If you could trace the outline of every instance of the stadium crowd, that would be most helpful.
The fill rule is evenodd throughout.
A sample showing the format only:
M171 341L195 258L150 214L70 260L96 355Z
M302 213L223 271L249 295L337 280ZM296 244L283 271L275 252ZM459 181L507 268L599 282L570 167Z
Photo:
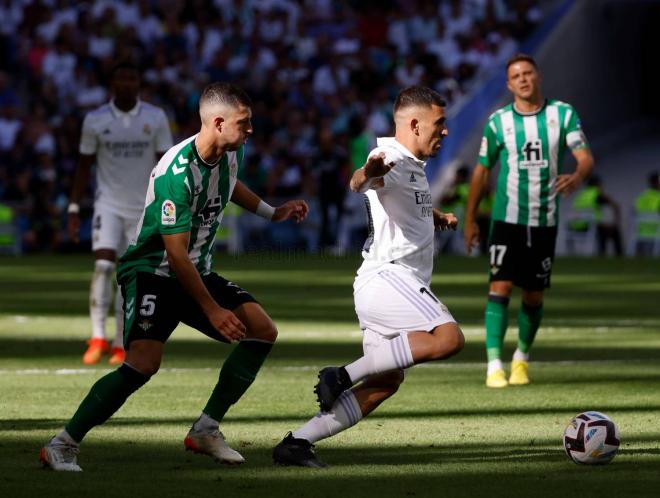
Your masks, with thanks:
M391 134L391 101L402 87L420 83L438 90L452 105L480 78L515 52L518 45L540 21L541 11L534 0L392 0L388 1L276 0L100 0L85 2L66 0L0 0L0 125L0 204L11 208L20 229L18 242L24 251L72 250L64 230L70 185L77 158L83 114L108 101L107 78L114 62L129 59L137 63L142 71L142 98L166 109L176 141L195 133L198 127L197 103L200 91L210 81L233 81L244 87L252 97L255 134L248 145L242 178L252 190L274 203L279 196L307 198L313 208L308 222L301 227L281 226L273 234L257 224L239 223L242 247L269 244L313 250L338 246L360 246L362 235L341 230L342 222L358 204L347 199L347 184L352 170L362 165L377 136ZM88 215L86 234L89 241L92 185L82 210Z

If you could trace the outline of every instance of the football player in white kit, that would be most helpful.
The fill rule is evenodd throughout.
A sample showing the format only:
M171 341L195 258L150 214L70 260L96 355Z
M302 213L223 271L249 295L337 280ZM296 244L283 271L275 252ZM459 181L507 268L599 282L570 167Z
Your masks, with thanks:
M370 233L362 253L364 259L354 283L355 308L363 334L363 357L342 367L329 367L321 370L316 390L321 411L298 430L289 433L274 449L273 458L276 464L315 467L325 466L312 451L314 443L353 426L396 392L404 379L404 370L415 364L451 357L463 348L464 338L461 330L448 310L431 291L430 284L432 274L434 229L455 229L458 219L452 214L445 214L432 207L431 195L425 172L426 158L436 155L447 132L443 100L437 92L425 87L415 86L402 90L394 103L395 138L378 138L378 146L371 152L365 165L354 173L350 183L351 191L364 192L369 216Z
M71 241L79 242L79 203L88 184L92 165L96 164L96 186L92 232L92 247L95 258L95 266L90 293L90 313L92 324L92 336L83 357L83 364L96 364L105 353L110 353L110 364L120 364L124 362L123 335L123 318L121 292L117 292L115 300L116 334L111 346L106 338L105 324L115 285L113 279L116 258L124 252L133 235L143 209L150 173L160 158L172 145L172 138L167 117L163 110L139 99L140 74L137 67L129 63L120 63L113 68L111 79L112 100L87 114L83 123L79 149L80 157L73 182L68 209L68 234Z

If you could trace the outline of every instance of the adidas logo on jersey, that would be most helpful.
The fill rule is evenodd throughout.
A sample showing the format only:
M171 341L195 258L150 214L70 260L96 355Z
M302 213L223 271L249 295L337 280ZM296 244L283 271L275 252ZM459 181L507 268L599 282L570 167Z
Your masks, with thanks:
M102 133L104 135L106 135L111 134L111 130L109 129L104 129Z
M411 184L412 182L416 182L417 181L415 176L414 173L411 173L410 178L409 182L410 180Z

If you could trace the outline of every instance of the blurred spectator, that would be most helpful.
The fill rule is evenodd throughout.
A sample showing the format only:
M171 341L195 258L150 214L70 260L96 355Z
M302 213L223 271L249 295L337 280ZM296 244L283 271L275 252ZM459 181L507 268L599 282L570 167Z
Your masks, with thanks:
M589 234L595 227L595 233L598 255L602 256L606 255L608 243L612 242L615 255L622 256L623 252L620 226L621 220L621 212L619 204L603 190L600 178L596 175L592 175L587 182L587 186L577 193L572 205L572 214L569 220L569 231L579 234ZM569 237L567 241L569 245L569 251L573 253L574 247L572 247L574 238Z
M635 199L635 254L638 256L652 256L660 252L660 173L654 172L648 177L648 187Z
M192 2L136 0L77 2L68 0L0 0L0 114L0 178L10 178L0 187L0 203L9 195L23 207L45 190L38 179L36 155L48 154L55 165L54 197L68 191L75 156L82 115L109 97L103 92L113 60L126 57L138 60L143 73L142 99L166 108L176 139L191 135L199 125L195 102L200 90L210 80L232 80L245 88L259 108L255 115L255 137L246 153L270 179L265 187L273 192L293 188L322 200L336 195L323 193L326 182L313 182L315 141L327 128L335 137L346 137L346 151L352 168L362 166L374 136L390 134L392 101L400 87L419 82L439 89L451 104L468 91L478 75L505 59L540 20L539 1L512 2L507 0L380 1L338 2L327 0L196 0ZM323 245L337 238L337 223L320 221ZM351 213L363 212L359 195ZM33 249L47 239L31 236ZM20 223L28 213L21 207L16 213ZM24 171L8 171L15 164L21 164ZM250 149L260 141L258 155ZM342 138L334 148L345 146Z
M452 213L459 219L459 224L456 231L449 230L445 231L437 231L436 236L438 239L437 250L442 253L463 253L463 229L464 215L466 207L469 190L469 167L462 165L456 169L453 181L449 188L440 199L440 210L446 213Z
M349 161L344 144L338 141L328 128L321 130L318 139L319 147L312 161L315 175L317 180L321 213L320 242L321 249L335 246L339 225L342 219L344 208L344 202L349 176Z

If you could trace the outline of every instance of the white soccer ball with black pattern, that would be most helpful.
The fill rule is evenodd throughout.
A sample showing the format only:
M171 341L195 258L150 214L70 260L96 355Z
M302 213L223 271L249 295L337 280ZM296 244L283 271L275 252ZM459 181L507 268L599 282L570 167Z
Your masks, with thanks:
M588 411L580 414L573 418L564 432L563 442L566 453L570 459L579 464L588 464L595 465L609 463L617 453L620 443L618 427L608 416L600 412Z

